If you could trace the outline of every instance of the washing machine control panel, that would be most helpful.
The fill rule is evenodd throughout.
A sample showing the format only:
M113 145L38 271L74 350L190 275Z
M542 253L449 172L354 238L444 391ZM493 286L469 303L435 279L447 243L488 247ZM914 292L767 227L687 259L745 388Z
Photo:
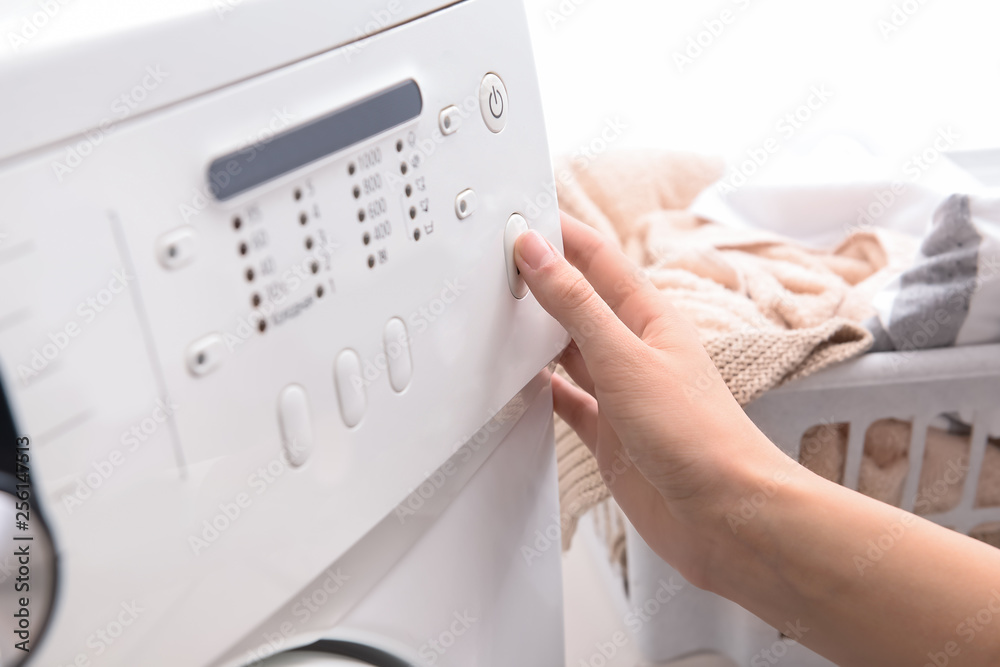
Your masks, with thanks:
M508 405L566 345L566 335L515 278L510 249L517 232L532 227L562 246L547 141L523 8L506 0L475 0L455 3L341 47L116 123L95 142L41 149L1 169L0 370L19 430L33 438L36 499L45 512L60 559L60 586L38 664L77 664L78 656L94 659L88 640L100 620L118 618L123 601L145 610L134 626L102 651L102 664L192 663L184 646L202 646L207 659L224 653L384 521L488 424L504 421ZM241 603L249 586L255 589L255 604Z

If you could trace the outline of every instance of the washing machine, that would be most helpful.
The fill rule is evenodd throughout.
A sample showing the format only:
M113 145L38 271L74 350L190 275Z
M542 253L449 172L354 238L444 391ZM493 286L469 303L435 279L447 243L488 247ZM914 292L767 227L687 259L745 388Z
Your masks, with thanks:
M509 0L180 0L164 3L119 0L19 1L4 6L0 86L6 93L0 112L0 448L2 664L53 667L195 665L555 666L563 663L561 572L549 366L568 338L532 298L512 262L513 240L528 227L561 244L547 139L523 7Z

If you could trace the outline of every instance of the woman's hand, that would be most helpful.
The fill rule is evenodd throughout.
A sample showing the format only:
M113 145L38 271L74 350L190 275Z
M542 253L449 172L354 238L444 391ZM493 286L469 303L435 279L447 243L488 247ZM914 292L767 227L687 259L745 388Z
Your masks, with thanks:
M696 585L732 599L777 628L802 627L800 642L841 665L1000 665L1000 612L1000 558L998 550L823 479L799 466L773 446L747 418L715 370L694 331L651 284L612 244L583 224L563 216L566 260L535 232L523 235L516 245L516 261L536 300L570 332L574 341L560 361L582 390L554 377L555 408L594 452L609 489L648 545ZM730 524L740 507L767 487L766 502L754 504L753 516Z
M611 242L589 227L564 214L562 224L566 255L565 259L537 232L527 232L517 241L515 259L527 284L540 304L568 330L573 340L560 362L582 390L556 376L554 380L555 410L578 434L595 455L608 488L649 545L694 583L702 586L712 532L724 518L723 508L743 493L747 469L773 467L784 457L755 427L732 396L700 342L695 330L651 283Z

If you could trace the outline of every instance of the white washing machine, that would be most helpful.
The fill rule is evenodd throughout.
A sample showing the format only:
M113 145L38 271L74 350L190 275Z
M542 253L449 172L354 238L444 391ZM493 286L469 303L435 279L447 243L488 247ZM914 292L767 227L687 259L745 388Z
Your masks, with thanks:
M562 665L563 659L559 524L548 365L566 343L566 335L525 291L510 257L512 240L528 226L560 245L558 218L536 76L522 6L507 0L354 0L179 0L165 4L120 0L18 1L4 6L0 120L0 449L4 511L0 562L1 664L76 667L95 665Z

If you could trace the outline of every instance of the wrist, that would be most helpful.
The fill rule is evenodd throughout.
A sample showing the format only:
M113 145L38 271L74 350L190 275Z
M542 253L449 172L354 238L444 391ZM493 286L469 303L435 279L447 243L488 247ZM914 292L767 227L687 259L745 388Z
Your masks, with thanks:
M731 453L718 463L718 482L715 497L705 505L706 514L699 523L703 550L702 559L703 569L698 586L724 596L728 594L731 580L764 575L763 569L771 570L776 567L774 545L769 543L768 535L772 534L771 525L780 513L780 508L790 502L794 504L805 470L754 427L755 436L736 452Z

